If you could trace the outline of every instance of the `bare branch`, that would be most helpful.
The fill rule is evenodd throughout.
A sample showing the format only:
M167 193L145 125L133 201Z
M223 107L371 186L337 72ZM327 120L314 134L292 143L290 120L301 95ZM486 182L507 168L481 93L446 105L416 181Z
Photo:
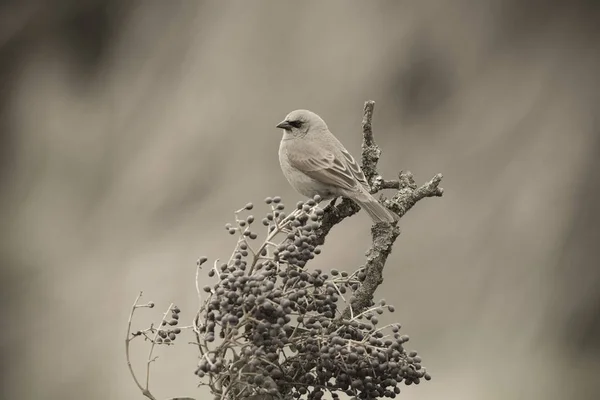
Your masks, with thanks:
M125 349L127 364L131 375L139 389L140 389L143 393L144 389L138 380L133 369L132 364L130 358L129 344L134 337L139 336L135 334L132 338L131 327L132 321L135 310L137 308L138 302L142 295L141 291L136 298L132 307L131 310L128 321L128 326L126 336L125 345Z
M383 281L383 270L394 243L400 232L399 226L390 224L379 223L374 225L371 230L372 236L372 246L367 252L367 260L365 270L365 279L342 314L341 319L349 319L352 313L357 314L373 304L373 296L377 288Z
M160 327L164 325L167 315L171 311L173 307L173 303L171 303L168 308L164 314L162 319L157 328L156 327L156 332L151 344L149 352L147 361L146 374L146 390L149 394L149 387L150 373L151 363L155 361L157 357L153 357L153 353L157 340L159 336Z
M375 142L372 130L372 120L375 103L374 101L366 101L364 105L362 125L363 136L361 160L361 167L370 186L373 186L373 180L378 176L377 167L378 162L381 155L381 151L379 147Z
M373 297L377 288L383 281L383 271L387 258L391 252L394 243L400 233L400 229L394 225L378 223L372 227L372 246L367 252L367 260L365 268L366 277L359 289L354 295L349 305L342 314L342 319L348 319L352 315L360 312L373 304ZM438 186L442 178L442 174L437 174L428 182L417 189L413 176L410 172L400 172L398 181L400 189L392 199L384 201L388 207L401 217L420 200L426 197L438 197L443 195L443 189Z
M371 192L376 193L383 189L394 189L398 190L391 200L384 200L383 204L401 217L420 200L426 197L438 197L443 195L443 190L439 185L442 178L441 174L435 175L431 180L418 188L411 172L400 172L398 180L386 180L377 172L377 165L381 155L381 150L375 141L372 129L372 119L375 105L375 101L367 101L364 105L362 125L363 136L361 160L364 174L371 187ZM383 281L383 270L394 243L400 233L400 229L395 225L379 223L372 226L372 245L367 252L367 261L365 267L366 278L342 314L341 319L348 319L353 314L358 314L363 310L373 304L373 296L376 289ZM321 229L319 233L319 238L322 244L326 236L333 226L357 212L360 208L352 201L345 198L338 206L331 204L325 208L325 212Z
M441 197L443 194L443 188L439 187L442 179L442 174L437 174L428 182L419 187L418 188L410 171L399 173L399 190L390 201L386 201L384 204L401 217L419 201L427 197Z
M157 400L151 393L148 389L148 385L144 388L139 381L133 370L131 361L129 347L130 349L130 343L134 338L139 336L139 335L131 333L131 326L134 313L137 308L142 307L150 307L151 302L147 305L139 305L138 302L142 295L141 291L136 298L132 307L129 317L125 345L126 358L129 370L136 384L144 396L152 400Z
M332 200L324 209L324 213L321 225L317 230L317 238L316 243L320 245L324 244L326 236L327 236L332 228L346 218L352 216L360 211L360 206L356 203L348 198L342 198L342 201L337 205L335 205L336 199Z

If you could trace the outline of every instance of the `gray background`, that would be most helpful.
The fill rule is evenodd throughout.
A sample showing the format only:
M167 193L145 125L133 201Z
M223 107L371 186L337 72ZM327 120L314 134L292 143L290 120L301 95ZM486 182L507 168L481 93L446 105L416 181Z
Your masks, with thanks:
M385 321L399 320L435 380L403 391L403 399L596 399L600 397L600 273L598 268L600 133L598 124L600 52L598 42L600 8L595 1L543 1L497 0L331 2L252 1L71 1L0 4L0 202L1 206L0 289L3 314L0 364L4 399L123 399L142 398L127 372L122 344L129 308L139 290L159 307L139 312L134 327L143 328L174 300L189 322L197 305L193 281L196 257L228 258L234 241L222 227L238 206L276 194L293 203L300 199L281 175L276 154L281 133L273 127L292 109L308 108L319 113L351 152L359 156L362 106L367 98L377 101L373 127L384 152L380 169L390 179L399 169L410 169L421 183L439 171L444 174L444 198L423 200L402 221L403 233L393 250L379 294L399 309ZM151 384L156 397L187 395L205 399L206 392L195 388L196 352L181 339L176 347L160 349ZM311 267L355 269L369 244L369 218L362 213L334 229L321 257ZM134 345L134 360L139 371L147 347Z

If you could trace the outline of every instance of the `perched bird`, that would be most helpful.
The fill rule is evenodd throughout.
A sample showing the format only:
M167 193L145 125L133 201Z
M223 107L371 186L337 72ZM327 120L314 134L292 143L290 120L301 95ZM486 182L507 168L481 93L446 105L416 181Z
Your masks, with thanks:
M397 216L388 210L369 193L369 185L360 167L340 142L329 130L323 119L313 112L306 110L295 110L288 114L283 121L278 124L277 128L283 129L283 136L280 144L279 153L280 164L284 175L294 189L304 196L313 197L317 194L325 199L341 196L347 197L358 203L370 216L374 222L386 222L390 223L397 220Z

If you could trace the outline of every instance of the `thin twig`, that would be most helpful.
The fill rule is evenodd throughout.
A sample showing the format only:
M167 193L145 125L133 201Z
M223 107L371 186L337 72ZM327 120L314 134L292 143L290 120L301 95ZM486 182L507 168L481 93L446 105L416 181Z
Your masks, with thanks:
M133 337L131 337L131 327L133 315L137 306L137 304L143 293L140 291L134 302L129 316L125 344L125 348L127 364L130 372L135 382L139 389L143 392L144 390L137 378L133 370L131 361L130 357L129 344Z
M139 381L133 370L131 361L130 357L129 344L137 335L132 337L131 334L131 327L134 311L139 307L138 302L142 296L143 292L140 291L134 302L129 316L127 332L125 344L126 358L129 370L136 384L144 396L152 400L157 400L151 393L148 389L148 384L146 384L146 388L143 387Z
M158 338L159 333L160 329L165 321L168 314L171 310L173 306L173 302L169 306L156 330L156 332L151 344L149 352L147 361L146 374L146 390L149 394L149 387L150 371L151 363L155 361L157 357L152 358L155 345Z

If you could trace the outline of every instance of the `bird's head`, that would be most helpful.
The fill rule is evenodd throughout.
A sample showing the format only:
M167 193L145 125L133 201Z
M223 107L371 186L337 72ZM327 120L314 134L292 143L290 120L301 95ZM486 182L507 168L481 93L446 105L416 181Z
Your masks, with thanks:
M313 112L301 109L290 112L285 118L285 119L276 126L278 128L284 129L285 134L300 138L310 132L318 133L319 132L329 130L322 118Z

